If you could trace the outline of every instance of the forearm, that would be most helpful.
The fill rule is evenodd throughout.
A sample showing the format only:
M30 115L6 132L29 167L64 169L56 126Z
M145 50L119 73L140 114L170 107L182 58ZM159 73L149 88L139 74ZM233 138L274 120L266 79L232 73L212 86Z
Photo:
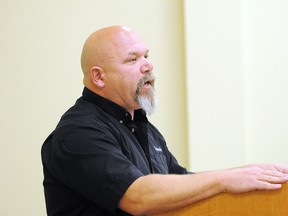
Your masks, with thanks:
M136 215L143 215L167 211L169 210L186 206L192 203L215 195L225 190L221 182L221 172L208 172L206 173L187 175L163 175L153 174L141 177L132 184L127 191L120 202L119 207L124 210L132 213Z
M185 175L167 175L153 174L141 177L134 182L128 189L120 201L119 206L121 209L135 215L139 215L152 214L186 206L195 202L215 195L225 191L232 193L242 193L257 189L264 190L276 190L280 188L282 184L288 181L288 167L284 166L270 165L252 165L232 169L198 173L199 174Z

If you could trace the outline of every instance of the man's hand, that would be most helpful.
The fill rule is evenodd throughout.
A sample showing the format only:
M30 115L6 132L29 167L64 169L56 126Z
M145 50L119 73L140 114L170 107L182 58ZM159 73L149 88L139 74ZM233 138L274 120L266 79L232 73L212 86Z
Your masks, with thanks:
M282 184L288 181L288 166L270 165L261 164L259 165L250 165L242 167L225 170L223 170L222 177L224 187L226 192L235 193L241 193L250 191L255 190L275 190L281 188L281 184Z
M273 165L249 165L241 167L215 171L202 172L188 175L180 175L168 174L170 175L152 174L138 178L128 189L122 198L119 203L119 208L134 215L143 215L159 213L186 206L197 201L202 200L223 192L238 193L248 192L254 190L275 190L281 188L281 184L288 182L288 167Z

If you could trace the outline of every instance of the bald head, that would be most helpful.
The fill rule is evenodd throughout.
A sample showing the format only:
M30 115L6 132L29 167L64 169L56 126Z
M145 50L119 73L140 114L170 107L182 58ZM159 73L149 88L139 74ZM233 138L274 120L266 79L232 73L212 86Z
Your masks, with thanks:
M129 28L120 26L111 26L96 31L89 36L83 47L81 59L81 64L84 76L83 82L85 86L94 93L107 99L127 109L133 116L134 109L139 109L141 105L146 112L150 113L149 109L144 109L144 104L153 104L154 96L153 90L154 86L154 77L150 74L153 70L153 66L148 59L148 50L145 45L134 32L132 32Z
M91 67L96 66L103 67L109 58L113 58L113 51L115 47L119 45L122 37L128 34L134 34L129 28L121 26L111 26L98 30L91 34L86 41L83 47L81 58L81 65L84 76L87 76Z

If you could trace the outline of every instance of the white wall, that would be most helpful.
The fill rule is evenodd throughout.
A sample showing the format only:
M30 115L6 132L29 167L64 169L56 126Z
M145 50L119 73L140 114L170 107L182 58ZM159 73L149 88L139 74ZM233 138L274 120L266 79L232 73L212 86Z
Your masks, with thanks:
M1 124L0 137L0 168L1 172L0 185L0 216L34 216L45 215L45 208L42 181L43 177L40 156L40 148L44 140L52 130L65 110L72 105L82 92L82 77L79 60L82 46L87 36L95 30L104 26L118 24L130 26L139 34L150 49L150 59L154 64L156 79L156 88L159 99L158 111L151 119L163 133L172 151L183 165L187 165L187 153L185 149L187 139L185 111L184 58L183 43L182 8L181 1L167 0L121 0L123 1L109 0L104 1L96 0L79 1L73 0L52 0L48 1L38 0L10 0L0 2L0 26L1 30L0 39L0 96L1 100L0 113Z
M245 103L245 109L246 119L245 123L246 135L246 160L250 162L254 161L278 163L288 164L288 68L288 28L287 24L288 20L288 2L284 0L275 0L253 1L243 0L243 7L245 10L243 13L243 45L244 55L243 62L244 68L243 73L244 77Z
M242 0L221 0L217 1L209 0L185 0L185 9L186 51L187 81L189 128L189 149L190 167L195 170L215 169L241 165L245 163L252 163L263 162L288 164L287 125L288 120L287 109L288 83L287 47L288 43L287 38L288 2L283 0Z
M186 95L185 90L183 25L182 24L182 1L170 0L124 0L120 1L112 0L101 1L97 0L78 1L74 0L51 1L31 0L10 0L1 2L0 13L1 32L0 37L0 96L1 100L0 113L1 124L0 147L0 168L1 172L0 185L0 216L32 216L45 215L45 209L42 184L42 169L40 157L40 147L45 138L55 126L63 112L72 105L82 90L82 78L79 61L82 45L87 36L96 29L110 24L121 24L130 26L141 36L151 50L150 57L154 64L157 78L157 90L159 98L158 112L150 118L163 133L171 150L183 165L187 165ZM217 0L185 0L185 14L187 85L190 166L194 170L221 168L239 165L250 162L271 162L287 164L287 105L287 68L287 16L288 3L284 0Z

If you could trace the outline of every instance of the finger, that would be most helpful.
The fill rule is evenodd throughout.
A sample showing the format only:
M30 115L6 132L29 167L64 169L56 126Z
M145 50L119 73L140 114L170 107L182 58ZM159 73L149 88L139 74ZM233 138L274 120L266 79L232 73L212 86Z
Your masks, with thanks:
M274 184L267 182L264 181L260 182L257 188L259 190L277 190L281 188L282 186L282 184Z
M280 168L283 173L288 174L288 166L281 166Z
M287 174L288 174L288 166L274 165L275 169L279 171L280 172Z
M280 171L276 170L263 170L262 172L263 174L272 176L279 177L288 176L288 175Z
M263 171L262 175L260 175L258 176L258 180L263 181L265 181L271 183L284 183L288 181L288 175L286 174L280 173L282 172L274 171L267 170Z

